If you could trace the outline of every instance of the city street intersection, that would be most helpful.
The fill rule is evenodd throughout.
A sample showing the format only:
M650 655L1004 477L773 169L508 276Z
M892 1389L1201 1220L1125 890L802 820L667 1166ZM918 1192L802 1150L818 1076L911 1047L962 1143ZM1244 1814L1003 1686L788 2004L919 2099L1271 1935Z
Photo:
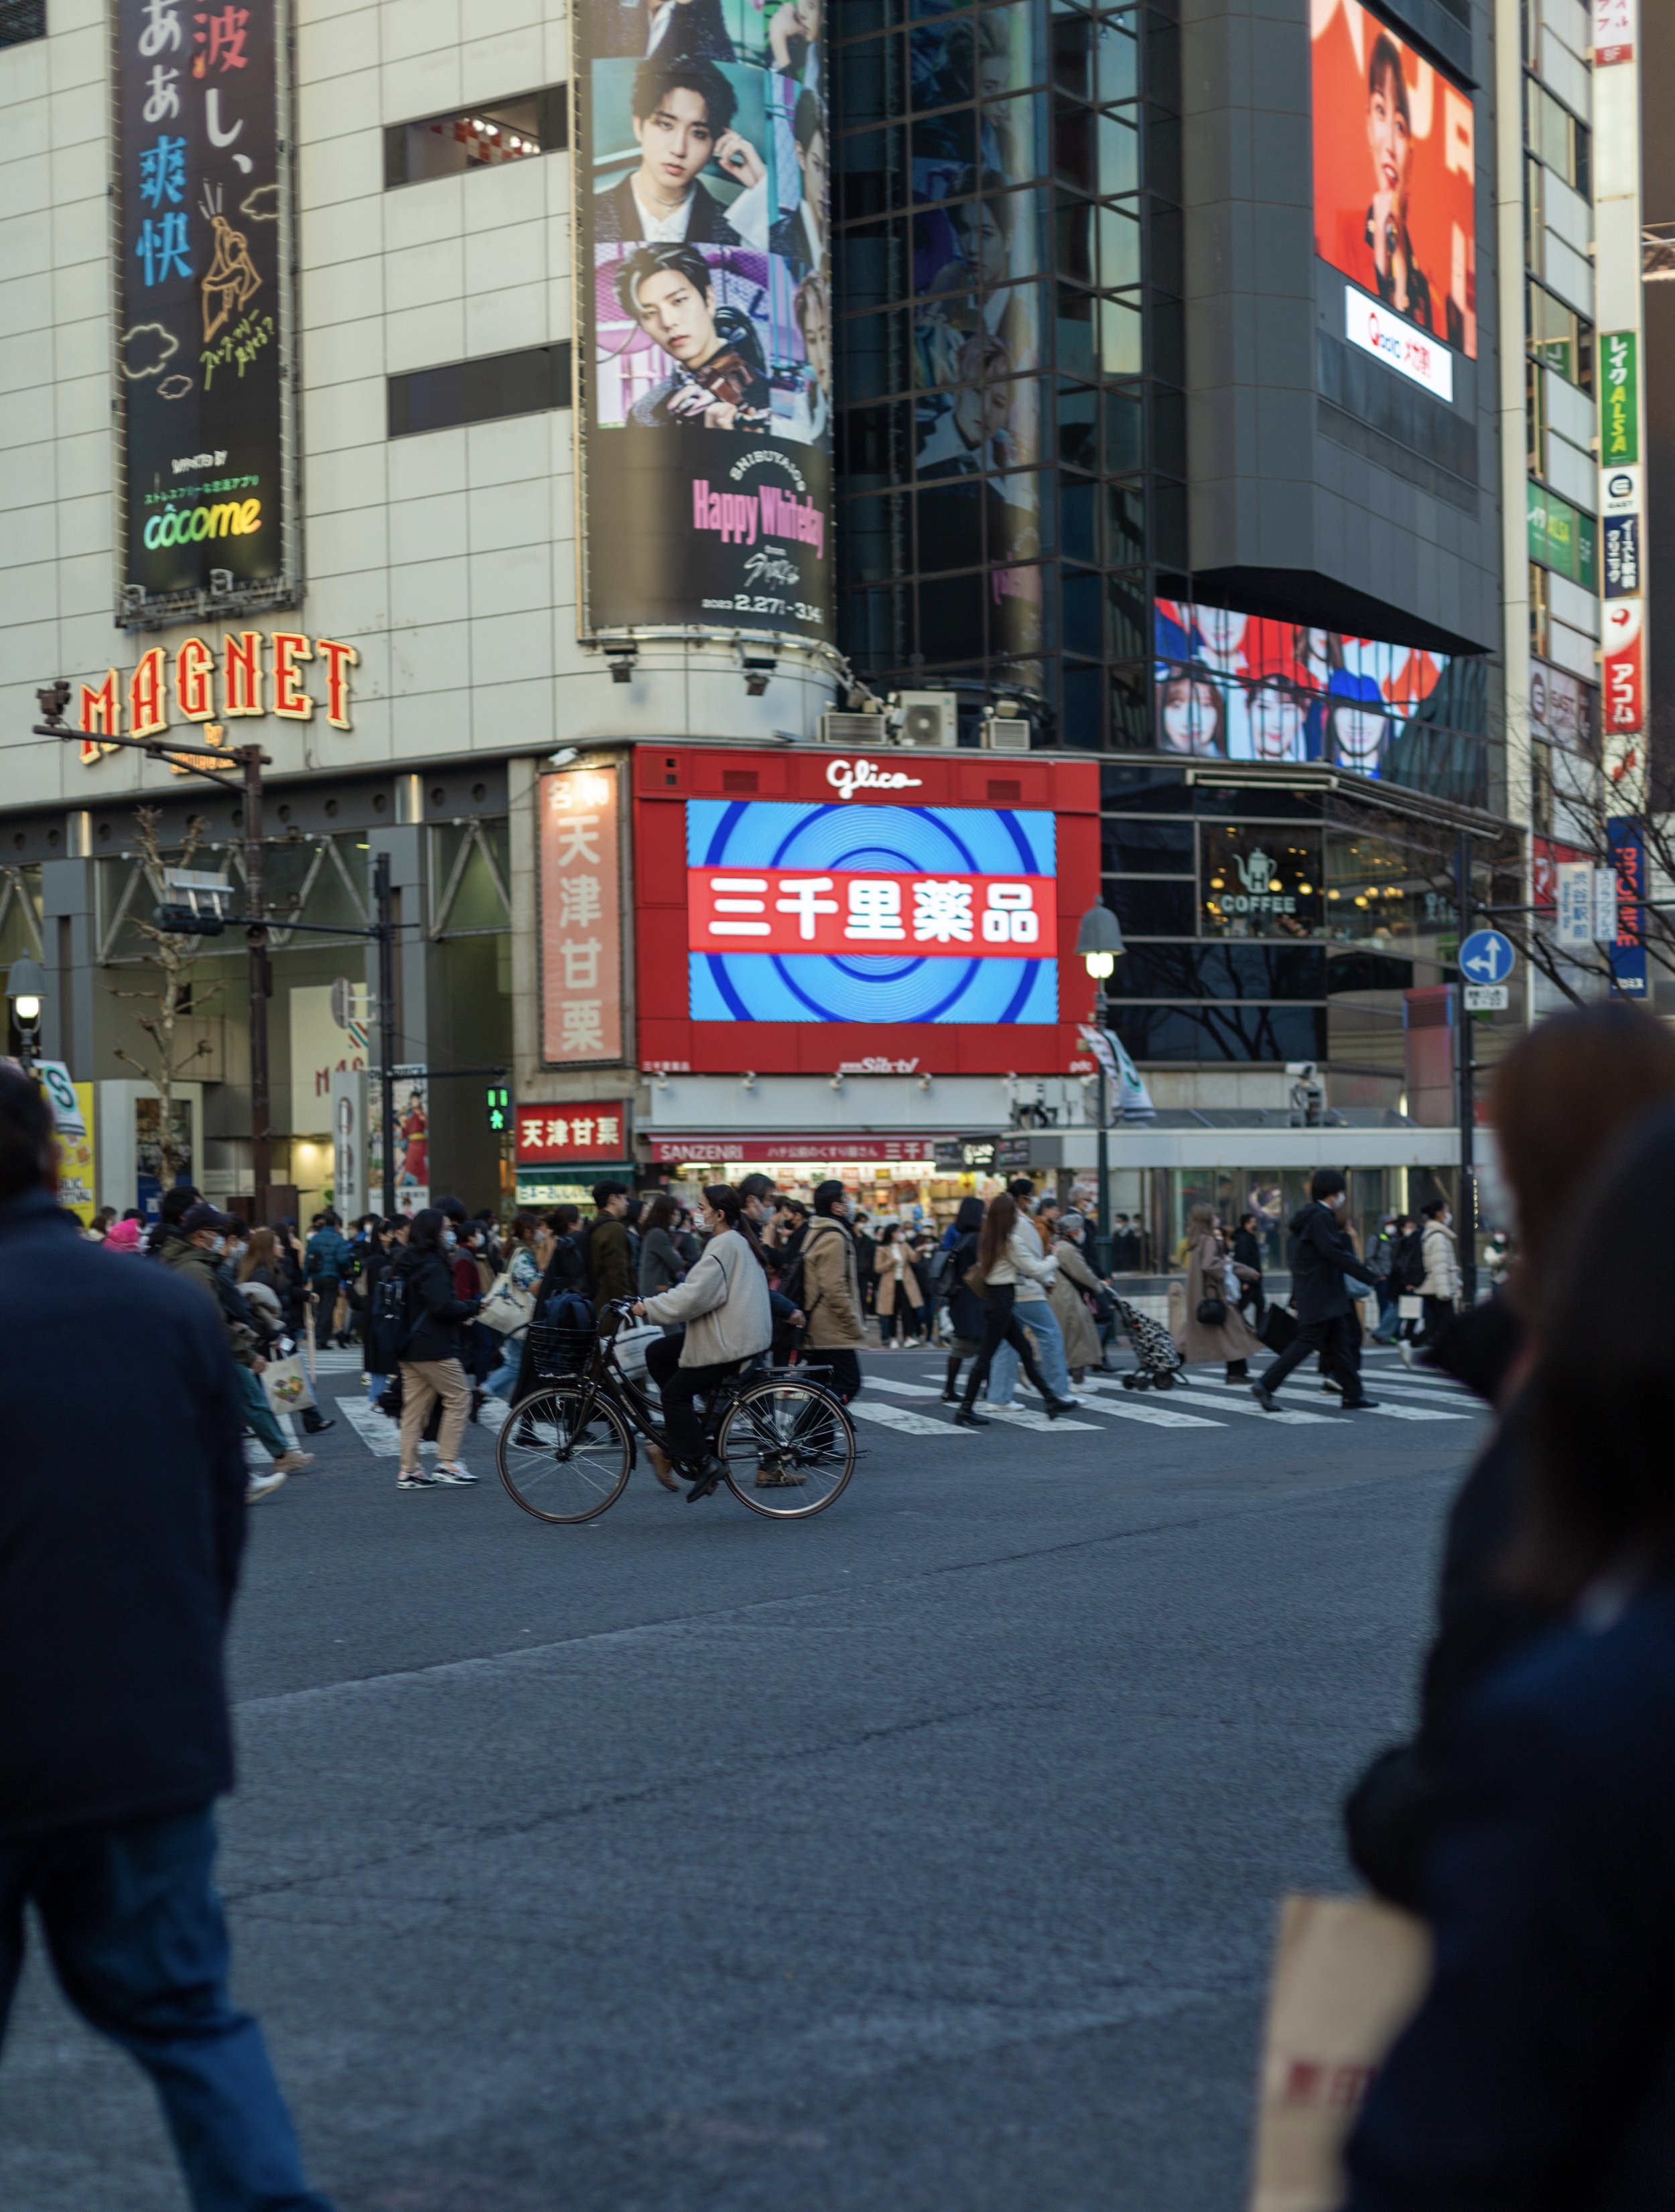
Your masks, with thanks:
M1343 1784L1408 1714L1441 1513L1482 1427L1470 1401L1372 1355L1379 1413L1346 1416L1300 1370L1276 1419L1218 1381L1139 1397L1106 1377L1072 1421L1023 1413L977 1435L950 1427L934 1352L868 1353L857 1474L832 1510L807 1525L764 1522L722 1494L690 1508L639 1470L611 1513L581 1528L545 1528L517 1511L493 1477L491 1435L467 1432L478 1489L397 1492L394 1460L343 1414L358 1378L334 1358L321 1388L340 1416L310 1469L256 1512L233 1644L241 1785L222 1815L237 1994L263 2017L318 2185L346 2212L631 2212L1049 2206L1076 2212L1223 2212L1242 2200L1260 2008L1279 1894L1350 1886L1335 1818ZM36 1955L26 1977L0 2081L0 2199L24 2212L82 2212L120 2199L125 2212L174 2212L180 2185L141 2079L69 2016Z

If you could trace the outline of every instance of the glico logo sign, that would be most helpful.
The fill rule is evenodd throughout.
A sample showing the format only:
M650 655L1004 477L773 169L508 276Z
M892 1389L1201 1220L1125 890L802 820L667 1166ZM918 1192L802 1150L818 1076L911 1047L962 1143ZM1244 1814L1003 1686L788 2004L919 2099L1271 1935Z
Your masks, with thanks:
M158 737L171 726L171 708L181 721L199 726L210 745L222 743L222 723L232 719L273 716L291 721L312 721L319 710L331 727L347 732L352 727L350 673L360 659L355 647L340 641L293 633L247 631L227 634L217 649L202 638L190 635L172 653L160 645L143 653L125 683L111 669L100 684L80 686L81 758L90 764L116 749L100 740L125 734L136 738ZM302 670L317 660L325 672L325 698L319 700L305 688Z
M881 769L866 759L852 762L836 758L828 766L825 781L846 800L859 790L890 790L922 787L922 780L902 772Z

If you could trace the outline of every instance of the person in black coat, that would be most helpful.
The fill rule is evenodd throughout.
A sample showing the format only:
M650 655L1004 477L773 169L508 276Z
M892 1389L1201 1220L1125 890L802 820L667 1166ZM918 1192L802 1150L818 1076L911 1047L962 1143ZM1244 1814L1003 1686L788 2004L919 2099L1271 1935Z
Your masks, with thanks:
M1294 1242L1293 1294L1298 1324L1294 1340L1251 1388L1264 1409L1275 1411L1274 1395L1288 1375L1313 1352L1319 1354L1324 1371L1338 1381L1345 1411L1370 1409L1377 1403L1365 1396L1352 1347L1351 1301L1344 1282L1346 1275L1355 1275L1361 1263L1341 1223L1348 1196L1344 1176L1334 1169L1319 1169L1311 1177L1311 1202L1294 1213L1289 1225Z
M308 2192L290 2123L257 2023L230 2004L225 1919L210 1877L216 1844L211 1805L234 1782L222 1650L246 1530L241 1405L223 1326L213 1302L161 1267L137 1276L127 1260L82 1238L54 1200L51 1114L34 1080L0 1066L0 1432L6 1443L0 1474L0 2037L23 1960L24 1905L34 1904L66 1998L150 2073L198 2205L270 2203L327 2212L324 2199Z
M985 1314L982 1297L967 1285L964 1278L977 1265L978 1243L984 1212L984 1200L973 1195L962 1199L951 1230L950 1257L944 1279L950 1334L943 1402L959 1403L958 1382L964 1359L980 1356L984 1334Z
M1348 2149L1349 2212L1635 2212L1675 2203L1675 1485L1668 1467L1675 1385L1667 1346L1666 1261L1675 1231L1675 1109L1668 1109L1633 1140L1600 1188L1541 1312L1542 1353L1532 1387L1527 1475L1517 1539L1501 1569L1508 1587L1566 1614L1565 1622L1489 1676L1465 1706L1443 1772L1434 1832L1423 1862L1422 1906L1435 1931L1435 1973L1427 1997L1379 2074Z
M1252 1269L1254 1279L1240 1277L1239 1310L1245 1314L1252 1328L1260 1333L1266 1305L1263 1283L1263 1252L1258 1216L1252 1212L1241 1215L1232 1241L1232 1257L1236 1266Z
M427 1207L412 1216L407 1243L392 1263L405 1285L406 1331L399 1361L402 1386L399 1487L404 1490L468 1484L477 1480L459 1457L472 1396L462 1359L464 1324L481 1309L481 1296L461 1298L454 1292L454 1255L459 1233L441 1210ZM419 1448L431 1406L439 1398L443 1407L435 1471L423 1470Z

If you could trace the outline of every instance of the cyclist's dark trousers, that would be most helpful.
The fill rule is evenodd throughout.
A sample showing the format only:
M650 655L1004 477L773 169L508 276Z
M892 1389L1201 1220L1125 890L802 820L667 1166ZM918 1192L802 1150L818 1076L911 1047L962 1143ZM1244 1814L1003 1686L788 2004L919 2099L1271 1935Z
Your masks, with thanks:
M1347 1314L1300 1325L1288 1347L1276 1358L1260 1379L1266 1389L1273 1392L1312 1351L1319 1354L1323 1372L1337 1378L1345 1398L1353 1402L1361 1395L1361 1382L1351 1344L1350 1318Z
M993 1357L1002 1341L1009 1343L1016 1352L1026 1377L1045 1400L1052 1395L1041 1374L1026 1334L1014 1314L1014 1286L1009 1284L989 1286L984 1294L984 1334L980 1354L974 1364L965 1386L962 1409L969 1412L989 1374Z
M694 1401L738 1371L739 1362L728 1362L700 1366L680 1366L679 1362L684 1336L664 1337L647 1346L647 1370L659 1388L665 1426L673 1456L684 1463L696 1464L705 1456L706 1445Z

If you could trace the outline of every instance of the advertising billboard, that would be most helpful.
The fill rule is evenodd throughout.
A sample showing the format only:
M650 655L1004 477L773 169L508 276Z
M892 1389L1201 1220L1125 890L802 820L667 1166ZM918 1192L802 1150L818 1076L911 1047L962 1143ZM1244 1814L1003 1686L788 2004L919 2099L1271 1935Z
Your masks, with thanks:
M115 119L113 160L118 621L161 617L194 605L224 571L216 603L227 608L287 600L295 584L289 460L291 229L288 0L194 9L186 0L114 0L111 14Z
M648 1069L862 1072L1065 1073L1091 1002L1091 987L1073 951L1080 915L1098 897L1097 771L1088 766L902 753L880 758L639 748L635 757L640 1064Z
M1446 398L1443 374L1425 348L1407 349L1398 322L1475 358L1477 351L1475 286L1475 129L1471 100L1358 0L1313 0L1312 48L1314 230L1318 254L1387 310L1380 356Z
M542 1059L548 1065L615 1062L622 1059L624 1030L618 773L607 769L570 770L543 775L539 780L539 844L540 1001Z
M832 326L828 195L830 127L821 0L682 0L661 6L580 0L573 14L578 141L575 217L582 373L578 481L584 551L583 632L652 628L714 628L830 641L832 627L831 496Z
M1467 798L1482 773L1483 670L1473 659L1188 603L1154 601L1156 742L1160 750L1197 757L1287 763L1324 762L1366 775Z

